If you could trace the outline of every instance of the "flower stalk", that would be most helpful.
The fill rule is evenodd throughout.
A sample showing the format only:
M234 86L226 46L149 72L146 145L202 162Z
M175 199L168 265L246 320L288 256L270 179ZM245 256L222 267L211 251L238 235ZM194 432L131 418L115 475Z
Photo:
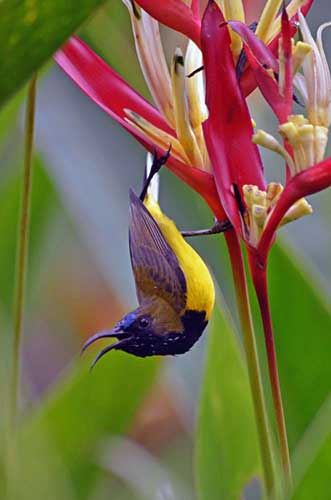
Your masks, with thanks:
M20 381L20 356L23 328L23 322L25 298L25 290L27 269L30 215L33 160L33 145L35 122L36 89L37 75L34 75L29 84L28 90L25 121L25 139L24 162L23 181L18 238L16 268L15 284L14 307L14 328L13 349L12 370L11 393L11 420L14 427L16 426Z
M250 307L246 277L240 245L238 237L234 231L230 230L225 233L226 242L228 247L232 269L237 303L243 337L250 384L257 426L263 471L265 487L268 496L276 490L274 460L269 427L261 376L256 343Z
M262 267L257 265L251 252L249 255L250 270L259 304L262 319L267 355L269 375L275 415L282 467L284 475L284 481L285 491L288 492L292 485L292 477L290 456L287 435L285 418L279 377L275 342L274 338L267 284L267 280L266 265Z

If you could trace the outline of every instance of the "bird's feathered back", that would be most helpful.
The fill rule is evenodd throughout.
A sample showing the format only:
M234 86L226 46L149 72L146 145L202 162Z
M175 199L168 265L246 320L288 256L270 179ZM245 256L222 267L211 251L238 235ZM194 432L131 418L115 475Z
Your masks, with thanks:
M138 299L140 304L154 297L160 297L164 300L180 315L185 309L187 288L185 277L174 252L165 239L157 224L142 202L131 189L130 192L130 206L131 218L129 228L129 241L132 266L134 274Z

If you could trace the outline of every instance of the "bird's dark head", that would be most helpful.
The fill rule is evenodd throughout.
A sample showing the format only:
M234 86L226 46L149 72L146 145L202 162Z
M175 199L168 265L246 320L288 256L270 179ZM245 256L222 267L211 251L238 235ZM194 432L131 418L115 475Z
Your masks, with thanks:
M171 307L163 301L158 300L141 306L121 319L112 330L101 332L91 337L84 345L83 352L89 346L96 341L103 338L116 338L117 342L113 343L102 350L95 359L92 366L105 354L111 350L121 350L139 357L144 357L156 355L172 355L181 354L188 351L200 336L206 325L205 316L205 312L188 311L181 317L175 313Z

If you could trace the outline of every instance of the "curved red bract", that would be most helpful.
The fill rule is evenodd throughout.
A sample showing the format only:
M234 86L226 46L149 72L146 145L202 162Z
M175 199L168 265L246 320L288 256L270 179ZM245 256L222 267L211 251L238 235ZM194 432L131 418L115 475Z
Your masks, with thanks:
M246 54L249 64L249 70L254 75L256 83L264 97L276 115L280 123L285 122L292 111L293 91L292 60L292 45L291 38L293 33L293 29L287 15L286 9L283 9L281 20L281 38L283 47L285 64L284 87L280 92L278 83L275 80L268 72L266 68L274 70L273 72L279 74L279 65L277 59L269 47L264 44L244 23L237 21L231 21L228 23L235 32L242 38Z
M55 60L64 71L77 85L87 95L102 109L119 123L135 137L148 151L153 151L155 144L142 133L138 131L124 119L126 115L123 109L129 109L137 113L146 120L176 138L174 130L169 127L157 109L141 96L81 40L73 36L63 48L55 54ZM214 180L213 175L183 163L170 155L167 165L177 176L200 194L206 201L217 217L222 221L226 218L220 203ZM164 150L157 148L160 154L165 154Z
M264 257L268 252L275 233L284 216L294 203L302 198L313 194L323 190L331 186L331 157L299 173L288 181L280 198L272 212L257 249L258 256Z
M265 182L262 164L258 149L252 142L253 129L250 116L245 99L239 87L236 71L230 46L231 42L227 26L219 27L224 21L223 15L215 2L210 1L206 10L202 23L202 48L205 66L206 86L206 102L209 112L208 120L203 124L204 134L214 173L215 180L222 204L228 217L240 235L242 231L238 204L233 192L233 183L237 186L240 192L243 185L248 184L257 185L260 189L265 189Z
M195 42L200 47L200 35L201 23L198 15L198 3L194 0L192 9L181 0L163 0L159 1L153 0L136 0L136 3L141 6L144 10L161 23L183 34Z
M124 109L129 109L139 114L152 124L170 134L175 136L174 130L170 128L157 109L139 94L123 79L100 57L81 40L76 37L71 37L67 43L54 56L55 60L64 71L77 85L80 89L84 92L98 105L115 119L124 119L125 115Z

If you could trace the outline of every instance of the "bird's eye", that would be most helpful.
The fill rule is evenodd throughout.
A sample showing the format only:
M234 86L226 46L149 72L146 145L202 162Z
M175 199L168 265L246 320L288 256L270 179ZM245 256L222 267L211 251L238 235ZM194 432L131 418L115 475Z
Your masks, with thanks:
M141 317L143 318L140 318L139 322L139 326L142 328L147 328L149 325L149 320L145 317Z

